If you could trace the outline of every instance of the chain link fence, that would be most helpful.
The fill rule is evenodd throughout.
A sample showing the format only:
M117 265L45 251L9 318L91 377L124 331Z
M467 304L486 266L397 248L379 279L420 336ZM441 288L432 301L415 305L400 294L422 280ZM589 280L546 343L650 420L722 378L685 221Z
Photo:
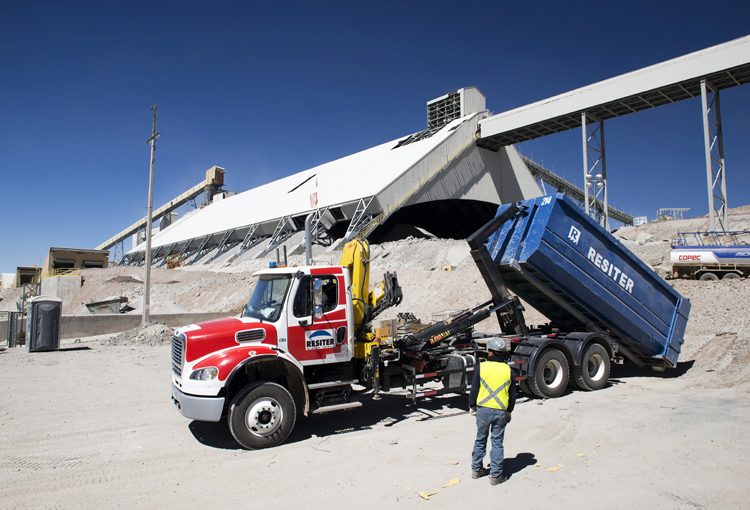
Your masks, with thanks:
M20 312L0 311L0 348L12 348L18 346L19 337L19 333L23 332L23 326L22 315Z

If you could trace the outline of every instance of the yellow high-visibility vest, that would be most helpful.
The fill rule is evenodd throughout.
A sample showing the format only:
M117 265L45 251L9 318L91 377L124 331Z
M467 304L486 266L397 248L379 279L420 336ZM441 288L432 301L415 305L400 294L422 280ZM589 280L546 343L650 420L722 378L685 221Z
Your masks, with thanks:
M477 398L477 406L506 410L509 402L509 391L511 382L511 370L507 364L500 362L487 361L480 364L480 385Z

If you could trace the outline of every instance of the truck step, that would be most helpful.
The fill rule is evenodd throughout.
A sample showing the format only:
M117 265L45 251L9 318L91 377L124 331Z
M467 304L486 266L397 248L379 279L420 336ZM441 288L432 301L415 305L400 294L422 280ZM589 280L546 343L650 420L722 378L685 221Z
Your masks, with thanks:
M356 384L358 383L358 380L344 380L332 381L317 383L313 383L308 385L308 389L312 390L326 388Z
M320 407L312 411L311 414L317 414L326 413L331 411L335 411L355 408L363 406L361 402L357 401L358 402L351 402Z

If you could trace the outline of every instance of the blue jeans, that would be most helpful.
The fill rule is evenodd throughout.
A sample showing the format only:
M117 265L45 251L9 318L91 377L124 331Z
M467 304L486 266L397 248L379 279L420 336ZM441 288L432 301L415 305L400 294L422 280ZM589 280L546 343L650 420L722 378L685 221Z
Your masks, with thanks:
M498 409L476 406L476 412L477 434L472 455L472 471L479 471L484 468L483 463L486 453L487 441L491 433L491 440L492 448L490 454L490 477L497 478L503 473L503 466L504 452L503 443L506 424L506 412L502 410Z

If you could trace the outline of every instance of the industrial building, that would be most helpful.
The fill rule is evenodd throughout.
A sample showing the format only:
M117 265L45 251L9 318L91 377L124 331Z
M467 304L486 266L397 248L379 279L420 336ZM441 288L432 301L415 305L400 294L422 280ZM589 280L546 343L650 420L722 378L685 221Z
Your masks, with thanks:
M485 108L485 98L475 87L468 87L427 102L427 129L317 167L306 170L236 195L217 200L189 214L152 236L152 263L162 262L171 255L179 255L190 264L211 253L210 260L231 250L238 256L255 247L263 247L262 256L304 228L307 216L311 214L315 241L322 244L356 238L385 239L401 225L421 228L439 237L450 238L466 237L493 216L500 204L541 196L541 191L523 160L512 146L493 151L477 147L478 123L491 115ZM125 263L139 264L144 262L146 245L141 243L125 255Z
M72 248L67 248L51 247L45 260L42 270L42 277L44 278L58 274L62 274L71 270L77 269L100 268L104 268L108 267L109 259L109 252L106 250L96 250Z
M34 266L18 266L14 277L13 287L18 288L24 285L39 283L42 269L40 266L32 265Z

